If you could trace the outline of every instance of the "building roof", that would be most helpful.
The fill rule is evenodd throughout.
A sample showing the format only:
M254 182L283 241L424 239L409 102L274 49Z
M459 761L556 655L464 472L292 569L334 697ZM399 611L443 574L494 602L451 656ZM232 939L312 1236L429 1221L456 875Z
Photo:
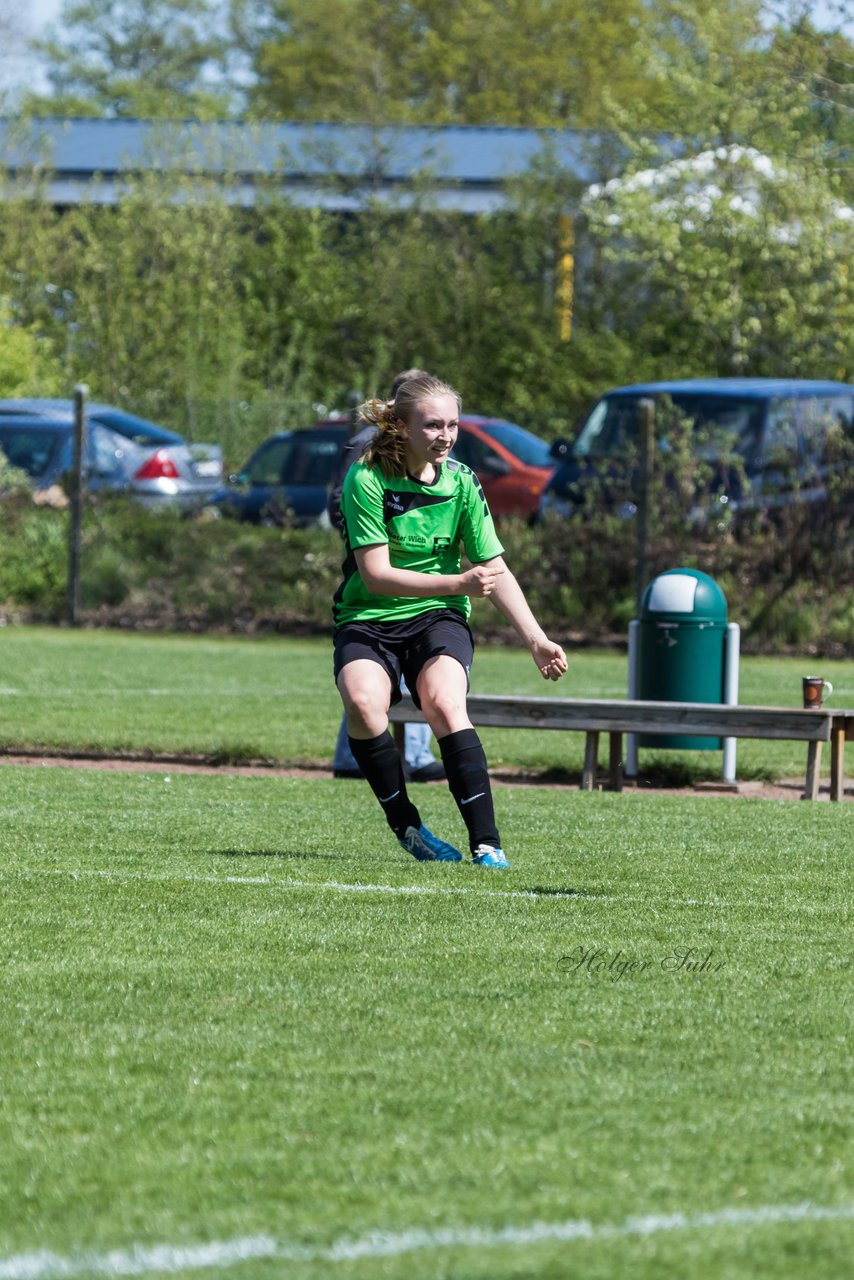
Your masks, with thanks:
M551 161L586 186L596 176L590 158L599 138L580 132L468 126L374 126L312 123L216 123L48 118L28 121L0 120L0 166L5 167L14 190L31 183L36 173L45 185L46 198L59 207L83 202L113 203L131 176L143 172L173 172L225 179L230 200L241 205L254 204L260 184L272 180L297 204L339 209L358 209L371 197L406 206L420 183L429 185L431 201L438 208L470 213L495 211L506 202L506 183L523 176L538 159Z

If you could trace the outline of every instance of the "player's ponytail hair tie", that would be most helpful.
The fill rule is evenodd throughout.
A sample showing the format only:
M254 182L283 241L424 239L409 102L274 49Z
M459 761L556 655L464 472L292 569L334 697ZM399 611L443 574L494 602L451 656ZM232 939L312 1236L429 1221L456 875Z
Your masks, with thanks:
M358 412L359 420L365 423L372 423L382 430L394 416L394 401L377 398L373 398L360 405Z

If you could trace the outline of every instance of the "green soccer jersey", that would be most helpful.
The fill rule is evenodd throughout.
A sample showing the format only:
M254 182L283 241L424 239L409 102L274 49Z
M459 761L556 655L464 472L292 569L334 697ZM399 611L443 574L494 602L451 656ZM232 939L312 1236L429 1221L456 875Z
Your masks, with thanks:
M410 476L389 481L379 470L357 461L347 473L341 500L342 526L346 547L343 580L334 597L334 616L336 627L352 621L392 621L412 618L432 609L452 608L467 618L472 608L468 596L439 595L423 598L377 595L368 591L358 571L353 549L388 543L390 563L394 567L426 573L451 575L460 573L462 548L473 565L503 554L481 485L471 469L453 459L441 464L433 483L423 483Z

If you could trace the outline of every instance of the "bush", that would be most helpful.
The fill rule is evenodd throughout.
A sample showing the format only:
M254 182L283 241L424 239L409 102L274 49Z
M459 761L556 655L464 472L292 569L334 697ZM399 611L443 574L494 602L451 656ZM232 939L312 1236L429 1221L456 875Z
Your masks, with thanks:
M62 615L65 607L68 557L67 542L68 516L63 512L33 506L29 490L4 493L0 521L0 610L35 621L57 621Z
M335 531L256 527L203 515L191 519L169 511L146 511L119 498L87 508L81 559L81 620L85 625L206 631L320 633L331 630L331 600L341 576L342 545ZM728 600L730 620L740 622L745 652L794 651L833 656L854 655L852 515L842 502L827 507L820 523L807 507L792 507L768 523L734 531L725 527L692 532L683 513L661 501L647 547L647 582L662 571L683 565L704 570L719 582ZM508 562L521 583L536 615L549 632L572 643L623 644L635 609L637 522L594 510L582 520L553 518L534 528L514 520L500 525ZM61 623L66 617L67 513L33 507L25 496L7 496L0 511L0 609L21 620ZM483 639L510 640L514 633L488 602L476 602L472 626Z

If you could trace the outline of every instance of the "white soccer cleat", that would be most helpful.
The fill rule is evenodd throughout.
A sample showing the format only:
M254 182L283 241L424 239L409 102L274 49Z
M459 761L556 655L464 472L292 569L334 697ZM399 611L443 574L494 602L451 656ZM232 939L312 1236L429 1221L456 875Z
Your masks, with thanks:
M474 865L490 868L503 869L509 869L510 865L502 849L481 843L473 852L472 859Z

